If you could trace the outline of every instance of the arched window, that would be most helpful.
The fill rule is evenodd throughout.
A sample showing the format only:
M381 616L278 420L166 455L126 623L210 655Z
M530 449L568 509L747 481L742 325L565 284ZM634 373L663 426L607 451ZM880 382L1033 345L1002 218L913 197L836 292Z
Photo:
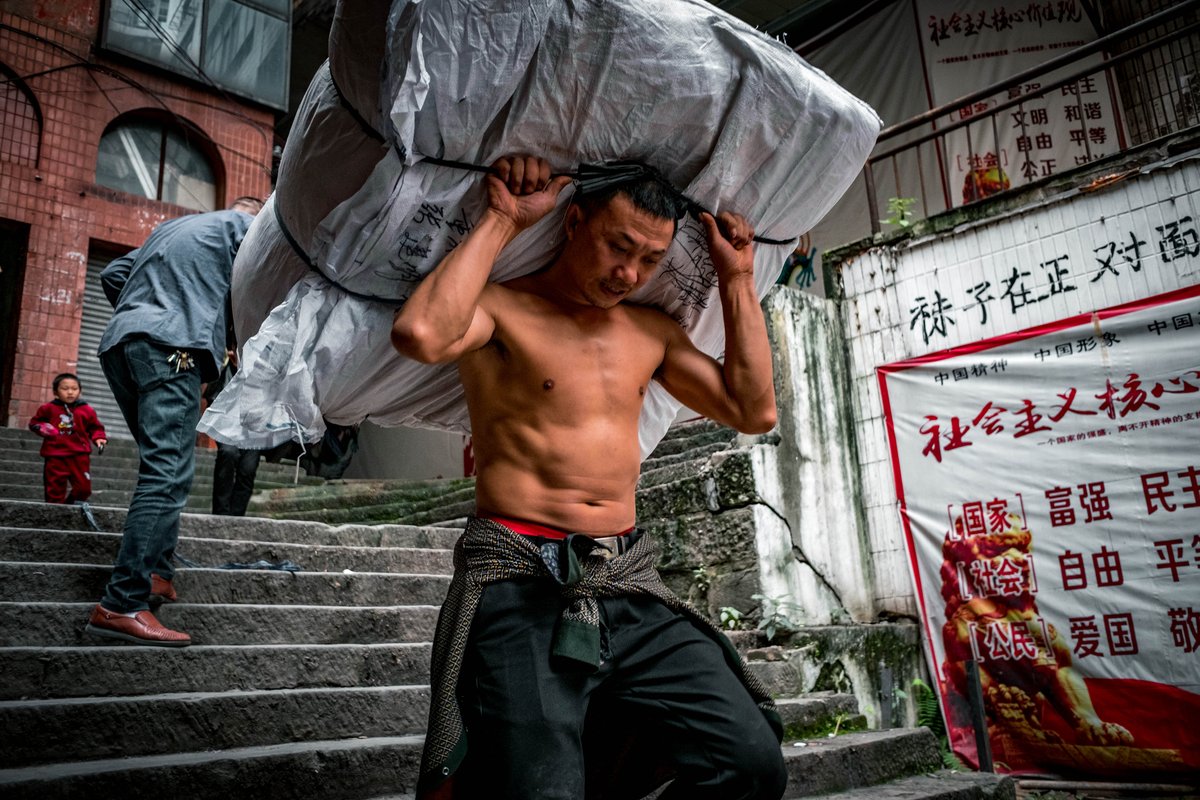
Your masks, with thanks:
M96 184L140 196L203 211L216 210L220 186L219 164L213 144L198 131L161 114L135 112L118 118L109 125L100 138L96 169Z
M24 164L36 168L39 160L42 126L42 116L36 98L18 75L5 65L0 62L0 160Z

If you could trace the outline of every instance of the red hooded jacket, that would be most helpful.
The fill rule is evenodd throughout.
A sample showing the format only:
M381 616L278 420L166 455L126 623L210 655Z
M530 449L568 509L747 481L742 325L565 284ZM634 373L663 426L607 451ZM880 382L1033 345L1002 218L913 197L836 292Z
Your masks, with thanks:
M68 405L60 400L56 399L41 405L29 423L29 429L43 437L40 453L42 457L90 454L93 441L106 438L105 430L92 407L82 400L78 400Z

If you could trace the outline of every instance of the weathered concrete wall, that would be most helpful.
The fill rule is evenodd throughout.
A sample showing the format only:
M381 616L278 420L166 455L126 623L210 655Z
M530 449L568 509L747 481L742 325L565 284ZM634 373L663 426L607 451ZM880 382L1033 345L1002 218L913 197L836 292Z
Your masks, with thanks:
M1109 173L1081 175L990 206L967 209L929 221L912 236L845 255L839 269L845 342L849 352L851 390L848 398L861 465L861 499L874 574L872 590L877 610L915 616L917 612L899 517L876 375L876 367L1191 285L1200 280L1200 157L1195 142L1184 143L1184 154L1172 157L1170 146L1104 167Z
M778 288L763 302L774 351L779 420L777 446L755 448L756 484L763 499L758 543L765 595L789 595L803 608L805 624L824 624L843 621L870 621L876 618L873 559L864 520L842 327L835 302L786 288Z

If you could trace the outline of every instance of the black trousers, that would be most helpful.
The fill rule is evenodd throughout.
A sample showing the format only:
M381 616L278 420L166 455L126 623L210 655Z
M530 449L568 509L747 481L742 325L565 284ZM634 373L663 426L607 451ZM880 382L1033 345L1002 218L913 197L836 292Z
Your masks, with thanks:
M213 472L213 489L212 514L221 515L244 516L251 496L253 492L261 451L241 449L229 444L218 442Z
M459 695L469 736L468 757L459 777L467 798L589 800L620 798L639 800L670 777L674 779L659 800L779 800L788 780L778 740L744 686L730 670L719 645L687 619L651 597L633 596L600 600L602 627L602 664L594 674L549 663L551 639L562 602L553 581L530 579L489 584L474 618ZM631 749L621 746L631 736L636 743Z

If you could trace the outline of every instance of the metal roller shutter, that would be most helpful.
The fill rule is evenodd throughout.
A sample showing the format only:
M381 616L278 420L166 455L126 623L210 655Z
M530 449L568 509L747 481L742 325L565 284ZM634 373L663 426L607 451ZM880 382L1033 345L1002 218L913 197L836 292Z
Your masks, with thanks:
M117 254L110 252L93 252L89 252L76 371L83 386L82 396L96 411L110 438L132 439L122 414L110 390L96 353L101 338L113 311L104 294L100 281L100 272Z

